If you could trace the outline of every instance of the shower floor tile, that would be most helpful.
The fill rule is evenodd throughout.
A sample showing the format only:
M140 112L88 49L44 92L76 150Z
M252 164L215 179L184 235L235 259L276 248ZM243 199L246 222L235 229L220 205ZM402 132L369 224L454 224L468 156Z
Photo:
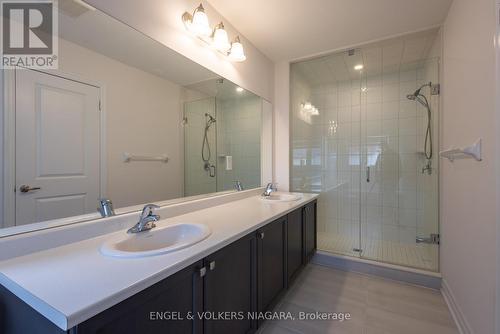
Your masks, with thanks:
M376 239L362 239L362 257L367 259L432 271L438 271L438 263L437 252L434 245L401 243ZM318 232L317 241L317 246L319 250L345 255L359 257L359 253L352 249L360 247L358 238L351 237L346 235L324 232Z

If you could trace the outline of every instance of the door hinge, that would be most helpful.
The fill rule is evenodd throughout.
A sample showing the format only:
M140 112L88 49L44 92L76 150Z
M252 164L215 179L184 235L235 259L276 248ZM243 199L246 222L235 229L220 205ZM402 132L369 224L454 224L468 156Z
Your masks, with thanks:
M440 93L440 84L432 84L430 88L431 88L431 95L439 95Z
M435 244L439 245L440 243L440 235L438 234L430 234L430 236L428 237L417 237L416 239L416 243Z
M200 277L204 277L206 275L206 271L207 271L206 267L203 267L199 269L199 273Z

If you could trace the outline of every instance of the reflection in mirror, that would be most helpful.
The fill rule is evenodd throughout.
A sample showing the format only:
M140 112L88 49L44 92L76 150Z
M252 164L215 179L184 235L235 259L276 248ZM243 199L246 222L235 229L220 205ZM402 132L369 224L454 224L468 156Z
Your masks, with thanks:
M79 6L75 1L59 1L59 68L55 70L37 71L29 69L3 70L5 87L4 144L2 227L18 228L32 223L52 221L41 227L49 226L58 219L57 224L92 219L101 216L96 209L102 198L110 199L117 214L130 211L130 206L234 189L235 181L239 180L247 190L261 185L261 143L262 99L180 55L128 26L97 10Z

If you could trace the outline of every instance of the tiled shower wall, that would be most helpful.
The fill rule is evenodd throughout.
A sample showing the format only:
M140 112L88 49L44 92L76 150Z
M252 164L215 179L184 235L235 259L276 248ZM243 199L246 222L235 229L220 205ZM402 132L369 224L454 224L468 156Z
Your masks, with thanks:
M438 194L437 190L438 112L438 98L429 96L428 88L422 90L430 100L432 105L434 151L432 175L422 174L421 170L425 163L422 152L425 132L426 112L424 108L407 99L405 95L413 93L420 84L430 81L437 82L438 70L437 60L430 60L415 69L397 70L379 75L353 80L311 87L301 77L299 73L292 72L291 84L292 90L292 190L321 192L318 212L319 218L318 231L340 234L353 238L359 238L361 221L361 243L368 238L414 244L416 235L426 236L437 229ZM308 116L301 113L300 102L311 101L320 111L320 116ZM370 182L366 182L366 165L370 166Z
M217 187L218 191L234 189L234 183L237 179L242 183L246 190L260 186L261 171L260 162L261 157L260 152L262 100L256 96L249 97L237 98L221 100L217 99L217 116L218 128L217 140L218 144L217 153ZM227 156L232 156L232 169L227 169Z
M260 97L254 96L224 99L220 98L206 98L184 103L184 115L188 121L184 128L185 167L185 196L189 196L233 189L235 180L241 181L245 189L259 187L261 175L260 160L262 101ZM201 151L206 119L204 114L208 113L218 120L211 126L208 133L208 138L211 150L211 156L210 163L216 166L216 177L210 177L204 166L201 156ZM227 165L228 156L232 157L232 166Z
M362 224L361 243L363 248L363 239L379 239L410 244L414 244L417 236L427 237L431 233L436 233L438 226L437 216L438 210L438 158L438 97L429 95L429 87L422 90L431 103L433 127L433 143L432 174L423 173L422 168L427 164L423 153L425 134L427 123L427 110L418 103L408 100L406 95L411 94L422 84L431 81L437 84L438 66L437 60L430 60L417 69L399 71L366 78L366 91L361 93L361 113L366 122L366 129L361 127L362 144L366 141L367 163L371 170L372 177L371 182L362 182L361 205L361 218ZM353 233L358 232L353 228Z
M208 172L204 170L204 164L201 156L201 152L205 126L206 122L205 113L209 114L216 118L215 105L215 98L210 97L198 100L186 102L184 105L184 117L188 120L184 127L184 196L191 196L213 192L217 191L216 177L209 177ZM208 139L210 146L212 155L210 161L211 165L216 163L216 126L215 124L210 127L208 134Z

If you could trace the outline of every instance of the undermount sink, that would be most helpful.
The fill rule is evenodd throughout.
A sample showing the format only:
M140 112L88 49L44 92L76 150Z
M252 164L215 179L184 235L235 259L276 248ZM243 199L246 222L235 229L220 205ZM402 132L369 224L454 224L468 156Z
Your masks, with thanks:
M296 194L272 194L269 196L261 196L262 200L272 202L288 202L300 200L303 196Z
M160 228L155 228L151 230L132 234L121 235L105 242L100 249L101 253L107 256L127 258L133 258L150 256L163 254L179 250L193 245L205 239L211 234L211 230L207 226L200 224L181 223Z

